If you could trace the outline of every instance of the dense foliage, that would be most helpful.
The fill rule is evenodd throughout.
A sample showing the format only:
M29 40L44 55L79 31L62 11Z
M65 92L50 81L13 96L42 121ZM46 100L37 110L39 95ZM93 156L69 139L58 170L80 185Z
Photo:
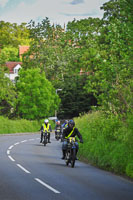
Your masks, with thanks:
M79 116L79 112L83 114L87 112L89 111L87 110L91 110L91 106L97 104L97 102L96 98L94 98L93 94L89 93L87 93L84 87L86 82L87 76L85 75L81 75L83 76L77 75L73 76L69 75L70 76L64 76L64 83L63 81L61 85L62 91L58 94L60 94L61 101L60 108L58 112L58 117L60 118L64 118L68 119L72 118L76 116Z
M117 173L117 174L126 175L132 178L133 178L133 133L133 129L132 125L133 123L133 119L131 114L128 115L126 120L124 121L123 121L117 116L112 115L108 115L108 116L101 112L94 112L87 115L85 115L81 117L75 118L76 125L79 129L83 137L84 143L85 144L81 145L80 144L79 153L82 159L87 161L92 164L100 167L100 168L108 170Z
M131 0L111 0L103 5L104 15L102 20L95 18L90 18L77 21L75 20L67 24L66 31L59 26L51 26L48 17L36 25L32 20L29 24L30 36L32 40L29 56L24 57L24 67L28 68L33 66L37 68L39 62L41 70L46 72L46 76L52 83L55 88L61 88L64 90L60 94L63 102L60 107L61 117L63 113L67 114L63 116L73 117L74 112L76 117L80 113L89 111L91 105L100 105L106 111L108 110L115 114L131 112L132 102L132 79L131 75L132 59L131 55L132 49L132 16L133 4ZM85 103L84 109L80 108L77 98L77 93L67 87L71 83L72 88L78 88L78 83L75 81L81 70L87 75L86 81L82 83L85 85L83 89L87 94L88 104ZM84 101L85 101L84 92L78 92L78 97ZM72 113L70 110L69 103L73 98L72 109ZM71 94L69 99L65 97L68 92Z
M30 41L29 38L29 31L26 27L26 23L21 23L23 24L19 25L15 23L12 23L14 24L8 22L0 21L0 48L3 49L4 47L8 47L10 46L18 48L19 45L28 45Z
M11 114L12 110L16 105L16 95L15 86L13 84L5 75L4 65L1 62L0 65L0 115L2 115L6 116Z
M24 119L11 120L11 119L9 120L8 118L0 116L0 125L1 123L0 130L0 134L4 134L17 133L36 132L38 131L40 127L40 123L37 121L33 121L33 120L31 121Z
M29 121L31 120L22 119L12 120L2 116L0 116L0 125L1 123L0 130L0 134L5 134L22 133L33 133L33 132L35 133L39 132L41 125L44 121L45 120L36 121L38 120L33 120ZM53 129L55 125L53 121L49 121L51 125L52 129Z
M45 118L52 115L57 107L59 103L59 100L57 95L56 94L55 90L52 85L45 77L45 76L44 72L40 74L40 69L35 68L37 69L34 69L20 70L20 74L19 72L20 77L16 85L18 91L17 104L17 110L19 114L22 118L29 119L38 119Z
M132 21L133 13L133 2L129 0L113 0L103 5L102 9L104 9L104 16L102 20L102 25L99 30L98 45L98 49L92 50L94 57L93 62L96 65L89 65L88 70L95 72L89 78L87 86L86 86L88 91L94 91L95 94L99 102L103 106L105 110L109 110L115 114L131 112L132 106L132 88L131 90L132 84L132 50L133 46L132 39L132 35L133 25Z

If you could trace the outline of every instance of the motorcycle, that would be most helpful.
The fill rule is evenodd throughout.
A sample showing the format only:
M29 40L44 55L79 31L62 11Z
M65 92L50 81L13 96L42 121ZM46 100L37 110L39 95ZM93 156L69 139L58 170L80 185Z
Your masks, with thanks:
M71 166L73 169L75 165L76 155L76 150L75 137L70 137L67 139L68 143L66 153L66 159L65 157L66 161L66 162L67 167L70 163L71 165Z
M59 139L61 139L61 130L59 129L58 128L55 132L55 138L58 142Z
M48 142L48 133L45 129L45 132L43 132L43 143L45 147Z

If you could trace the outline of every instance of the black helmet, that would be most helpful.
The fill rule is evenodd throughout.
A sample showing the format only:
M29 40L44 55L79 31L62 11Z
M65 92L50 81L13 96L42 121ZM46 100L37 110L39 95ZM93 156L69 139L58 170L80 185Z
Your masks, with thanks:
M75 126L75 122L73 120L69 120L68 124L69 128L70 126L71 128Z

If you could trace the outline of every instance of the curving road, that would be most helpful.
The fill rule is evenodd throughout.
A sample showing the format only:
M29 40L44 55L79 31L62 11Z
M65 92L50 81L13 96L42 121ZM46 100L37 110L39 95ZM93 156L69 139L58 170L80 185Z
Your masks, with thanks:
M54 139L54 133L51 134L51 139L52 143L47 145L45 148L40 142L40 134L22 134L0 135L0 200L67 200L133 200L133 183L125 179L118 176L112 175L111 173L101 170L79 161L76 162L75 168L67 167L64 160L61 160L61 147L62 143Z

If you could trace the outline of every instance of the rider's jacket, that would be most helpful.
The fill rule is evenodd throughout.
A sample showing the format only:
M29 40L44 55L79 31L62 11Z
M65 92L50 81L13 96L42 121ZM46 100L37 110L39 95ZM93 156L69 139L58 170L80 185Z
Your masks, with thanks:
M80 133L77 128L73 127L73 129L72 129L68 127L67 128L63 130L63 139L67 139L67 138L72 137L79 136L77 137L81 140L79 141L84 141L82 139L82 135Z
M56 125L55 127L55 131L57 130L61 130L59 131L62 132L62 126L60 125Z
M63 124L62 125L63 129L64 129L68 127L68 125L69 124L65 123Z

